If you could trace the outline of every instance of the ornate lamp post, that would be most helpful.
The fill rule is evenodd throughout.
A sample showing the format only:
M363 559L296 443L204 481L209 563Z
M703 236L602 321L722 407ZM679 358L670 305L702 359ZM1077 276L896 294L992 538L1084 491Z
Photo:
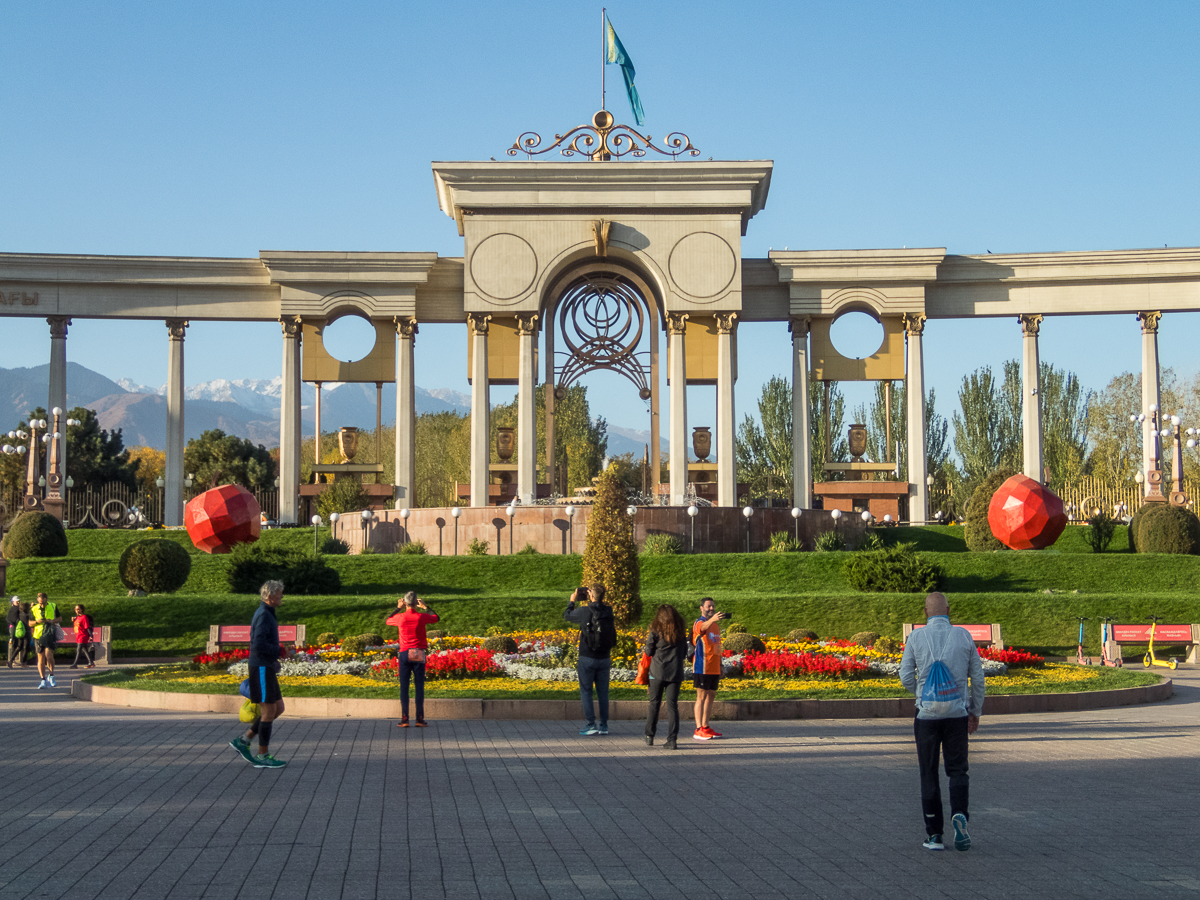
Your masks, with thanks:
M1144 474L1139 470L1134 480L1140 485L1144 482L1148 485L1144 498L1144 502L1163 502L1167 499L1161 492L1162 476L1160 465L1160 412L1157 404L1149 404L1148 414L1130 414L1130 423L1142 425L1148 421L1151 425L1150 465L1149 470Z

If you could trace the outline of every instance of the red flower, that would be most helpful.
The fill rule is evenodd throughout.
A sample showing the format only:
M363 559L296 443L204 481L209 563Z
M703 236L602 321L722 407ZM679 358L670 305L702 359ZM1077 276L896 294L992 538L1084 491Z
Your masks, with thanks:
M795 653L786 651L746 652L742 665L744 674L780 677L811 675L831 677L846 677L870 671L869 664L856 659L843 659L825 654Z

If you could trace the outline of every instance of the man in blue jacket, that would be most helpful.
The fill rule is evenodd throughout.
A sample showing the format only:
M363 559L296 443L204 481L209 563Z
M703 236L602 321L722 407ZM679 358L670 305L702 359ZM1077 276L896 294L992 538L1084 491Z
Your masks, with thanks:
M905 689L916 695L915 735L920 774L923 809L927 838L923 845L928 850L943 850L943 811L938 770L939 756L943 757L948 778L955 848L961 851L969 850L972 841L968 832L968 736L977 730L985 696L985 682L981 660L968 630L950 625L949 604L943 593L928 594L925 604L927 619L925 627L913 631L906 643L900 667L900 680Z
M285 710L277 676L280 669L279 654L280 646L276 610L282 602L284 585L274 580L265 582L260 589L261 602L252 619L250 636L249 677L250 701L260 706L260 717L250 726L245 735L231 740L230 745L257 768L283 768L287 762L275 758L268 752L274 722ZM250 742L256 734L258 738L259 752L257 756L251 755Z

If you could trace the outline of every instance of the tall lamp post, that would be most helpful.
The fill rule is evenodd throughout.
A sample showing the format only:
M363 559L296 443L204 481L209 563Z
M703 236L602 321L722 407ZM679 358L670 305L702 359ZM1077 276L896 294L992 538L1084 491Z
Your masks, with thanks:
M510 553L510 556L513 555L513 520L516 510L515 503L510 503L506 508L506 512L509 518ZM498 555L499 553L499 545L498 547Z
M694 544L695 518L698 513L698 507L694 504L687 507L687 515L689 516L691 528L691 539L690 552L694 553Z
M451 508L451 514L454 521L454 555L458 556L458 522L463 508L456 506Z
M322 523L322 517L318 514L314 514L311 519L311 523L314 527L314 557L318 555L318 547L319 529Z
M801 508L797 507L793 507L791 510L791 514L794 520L795 536L795 541L798 548L800 543L799 541L798 525L802 512Z
M573 554L573 519L577 509L572 505L568 505L565 510L569 523L569 554Z
M363 534L363 543L362 548L365 552L369 545L369 527L372 517L372 512L368 509L362 511L361 515Z
M156 477L155 484L160 492L160 506L158 520L161 525L164 521L165 501L165 495L164 491L165 485L165 480L162 476Z
M1161 493L1162 475L1160 464L1160 412L1157 404L1150 404L1148 408L1148 414L1130 414L1130 423L1144 425L1148 420L1151 426L1150 433L1151 438L1149 468L1142 478L1135 476L1135 481L1139 484L1146 482L1148 486L1144 498L1145 502L1164 502L1167 498ZM1144 475L1139 469L1138 476Z
M407 521L411 513L411 510L407 508L402 508L399 512L403 525L403 544L409 543L409 536L407 528Z
M754 511L752 506L748 505L743 508L742 513L746 520L747 527L746 534L746 552L750 554L750 520Z

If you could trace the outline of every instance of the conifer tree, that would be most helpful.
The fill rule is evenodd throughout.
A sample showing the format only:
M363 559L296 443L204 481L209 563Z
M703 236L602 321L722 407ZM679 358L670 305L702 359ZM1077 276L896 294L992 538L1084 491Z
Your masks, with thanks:
M607 592L606 600L612 607L617 624L627 624L638 619L641 613L640 582L640 570L636 545L633 538L632 521L625 511L627 503L626 491L615 471L610 468L601 473L596 484L597 492L590 514L582 569L584 585L596 583L603 584Z

